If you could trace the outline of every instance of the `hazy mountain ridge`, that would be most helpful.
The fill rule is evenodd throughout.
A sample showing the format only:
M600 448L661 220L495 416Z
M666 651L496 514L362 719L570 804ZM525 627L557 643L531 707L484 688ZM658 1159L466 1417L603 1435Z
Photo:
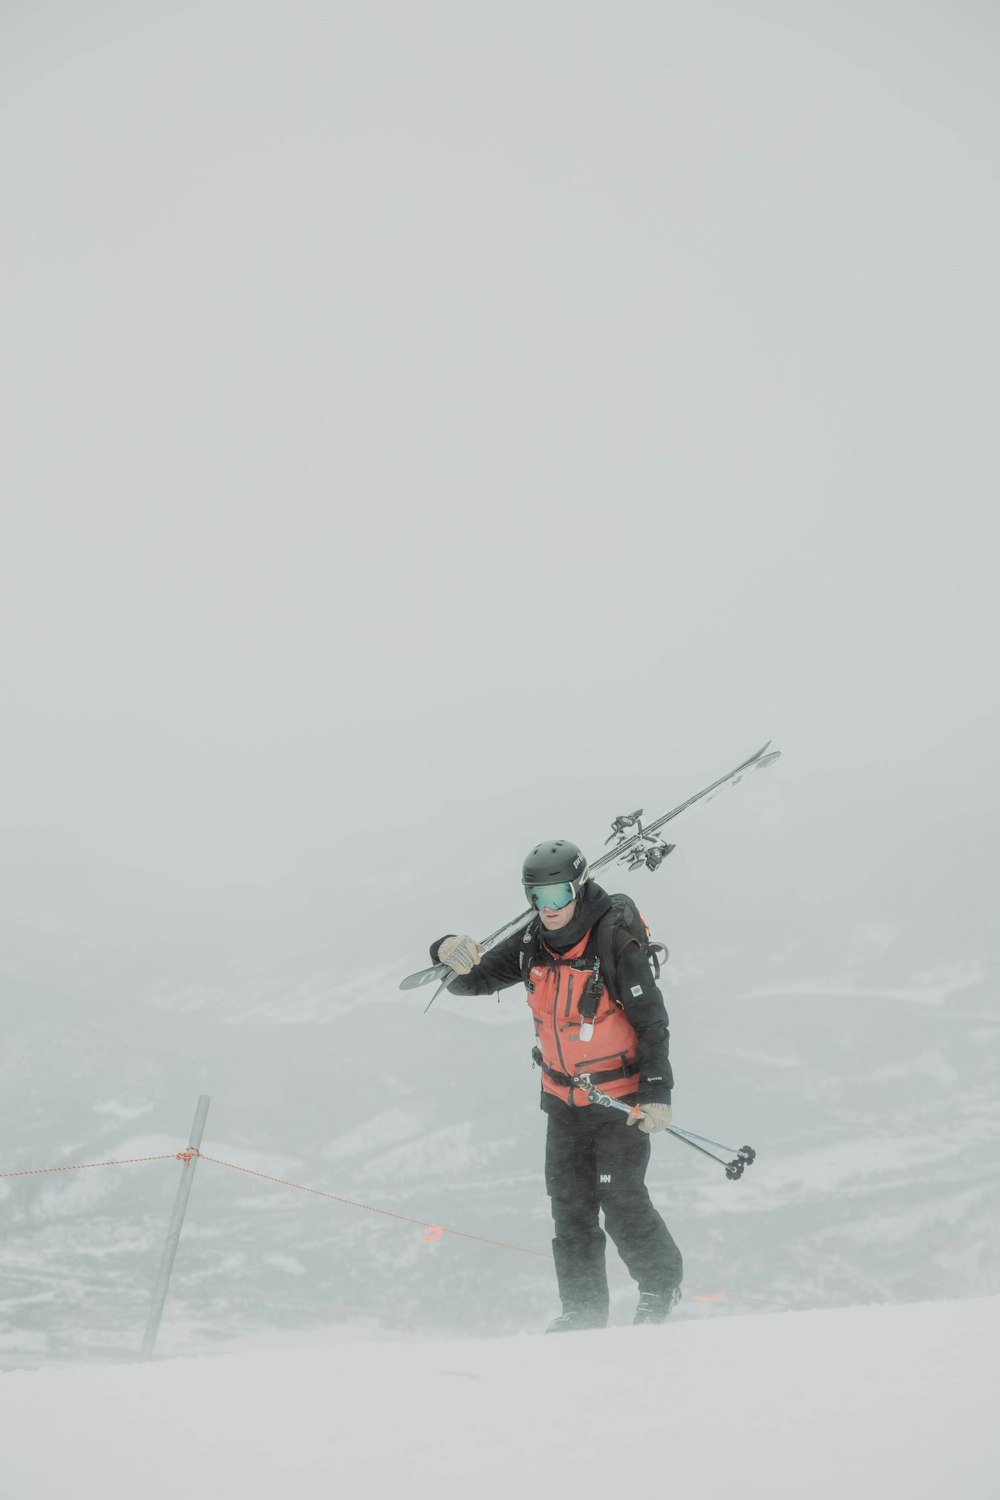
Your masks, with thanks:
M714 961L705 954L663 977L674 1026L678 1122L735 1146L754 1144L759 1159L738 1184L670 1137L655 1141L649 1184L684 1251L691 1294L725 1295L711 1304L687 1303L680 1315L716 1315L745 1308L739 1294L781 1307L982 1293L997 1286L1000 1195L988 1168L997 1142L992 968L987 960L944 966L931 980L895 967L884 950L838 979L790 978L790 956L748 988L737 981L749 964L736 949ZM401 968L388 965L334 989L328 969L274 989L212 991L197 1009L163 985L142 1004L142 1045L120 1025L121 1009L52 1020L39 1010L7 1057L4 1125L16 1149L6 1168L169 1152L181 1147L198 1092L214 1096L204 1147L209 1154L399 1213L547 1252L551 1232L541 1173L543 1134L527 1011L519 994L465 1000L443 996L425 1017L426 991L403 997L387 979ZM240 1176L206 1162L199 1167L163 1332L164 1347L192 1347L264 1328L303 1329L357 1316L394 1326L502 1332L542 1323L556 1300L547 1263L470 1241L425 1242L419 1227ZM0 1337L6 1362L126 1352L138 1340L177 1176L170 1162L0 1183L5 1221ZM56 1078L76 1073L77 1087L57 1100L46 1090L44 1058ZM615 1318L627 1322L633 1294L626 1279L615 1279ZM18 1107L30 1085L38 1093L26 1118ZM123 1089L109 1089L117 1055Z

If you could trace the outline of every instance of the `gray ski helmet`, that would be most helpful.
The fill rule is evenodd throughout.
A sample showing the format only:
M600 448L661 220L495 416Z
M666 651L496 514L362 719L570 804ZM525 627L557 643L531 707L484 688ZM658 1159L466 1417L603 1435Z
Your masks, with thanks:
M526 889L531 886L566 882L572 885L575 897L579 897L590 875L587 861L578 846L568 840L554 840L536 845L525 858L522 871L522 883Z

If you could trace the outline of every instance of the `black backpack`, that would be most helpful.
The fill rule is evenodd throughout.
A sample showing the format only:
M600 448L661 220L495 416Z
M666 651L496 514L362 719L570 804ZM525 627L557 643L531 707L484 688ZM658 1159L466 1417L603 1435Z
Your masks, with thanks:
M572 960L546 958L545 962L566 963L576 967L591 966L592 975L577 1006L583 1020L593 1020L603 985L615 1003L621 1005L618 974L620 954L634 943L649 962L655 978L659 980L661 963L667 961L668 951L664 945L651 940L648 923L631 898L623 893L614 893L610 895L611 907L592 928L585 955ZM524 936L521 961L522 973L526 979L531 969L542 957L543 936L540 924L536 918L529 926Z

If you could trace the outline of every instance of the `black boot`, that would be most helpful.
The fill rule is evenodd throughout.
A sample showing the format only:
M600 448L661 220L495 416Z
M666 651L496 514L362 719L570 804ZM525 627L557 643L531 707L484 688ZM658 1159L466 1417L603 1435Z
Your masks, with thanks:
M607 1327L609 1308L608 1286L604 1260L605 1244L603 1232L598 1231L591 1236L561 1239L557 1237L552 1242L559 1294L563 1312L547 1327L546 1332L565 1332Z
M681 1295L680 1288L676 1287L664 1293L652 1291L640 1291L639 1299L632 1325L651 1324L661 1324L668 1319L675 1305L679 1302Z
M546 1328L546 1334L599 1329L605 1328L607 1323L607 1310L596 1308L576 1308L565 1311L554 1319Z

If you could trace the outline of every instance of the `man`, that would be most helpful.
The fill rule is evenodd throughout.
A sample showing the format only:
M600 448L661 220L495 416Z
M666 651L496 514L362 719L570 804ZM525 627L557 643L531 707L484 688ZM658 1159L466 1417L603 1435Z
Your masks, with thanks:
M644 1180L650 1153L649 1136L670 1124L672 1080L667 1013L643 948L628 926L615 919L611 897L589 878L588 864L575 844L562 840L537 845L524 861L522 879L529 902L537 913L524 933L517 932L486 953L469 935L448 936L431 946L431 962L448 964L458 977L449 986L455 994L487 994L523 982L534 1020L537 1046L533 1054L542 1071L541 1107L547 1116L545 1176L554 1222L553 1252L563 1312L546 1331L559 1332L606 1326L609 1302L604 1235L598 1213L640 1291L635 1323L663 1323L678 1298L682 1272L681 1254L650 1199ZM629 1114L594 1103L572 1080L585 1072L602 1092L633 1106Z

